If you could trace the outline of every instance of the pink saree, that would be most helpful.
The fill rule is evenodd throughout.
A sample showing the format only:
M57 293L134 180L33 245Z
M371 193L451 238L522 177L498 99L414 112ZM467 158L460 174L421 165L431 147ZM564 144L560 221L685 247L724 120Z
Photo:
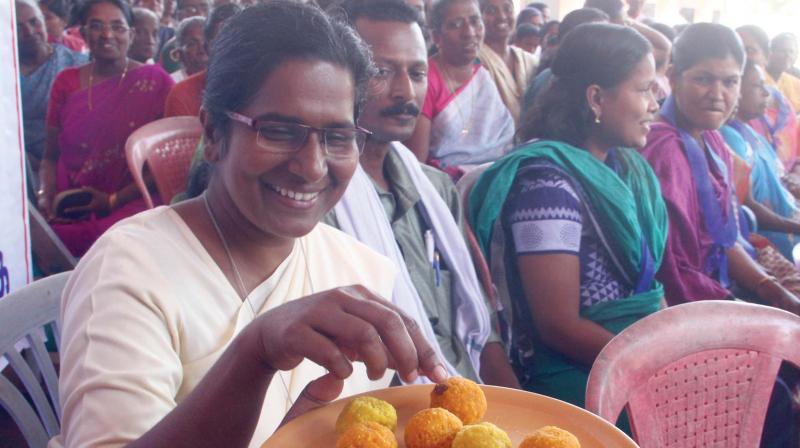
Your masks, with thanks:
M170 77L157 65L145 65L129 71L123 79L118 76L93 85L90 93L89 89L75 90L71 92L58 91L60 86L77 85L78 69L64 71L58 76L51 101L56 102L48 117L50 125L60 128L59 141L60 154L57 167L57 191L89 186L110 194L121 189L133 181L127 165L124 149L126 140L131 133L143 125L162 117L165 99L173 83ZM74 256L82 256L99 236L119 220L133 215L147 208L140 197L121 206L106 216L92 215L86 219L67 223L54 223L53 228Z

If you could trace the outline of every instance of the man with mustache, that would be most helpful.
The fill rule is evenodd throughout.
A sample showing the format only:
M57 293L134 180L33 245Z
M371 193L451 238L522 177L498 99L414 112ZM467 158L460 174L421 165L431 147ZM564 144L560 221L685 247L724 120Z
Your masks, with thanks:
M462 211L456 190L446 174L419 163L411 151L400 143L412 134L427 90L427 55L418 14L413 8L398 0L375 0L346 6L347 18L373 52L377 75L370 84L358 124L371 132L360 159L360 165L341 201L325 220L394 260L401 272L392 298L395 303L415 318L431 342L438 342L438 351L447 362L449 373L504 386L519 387L494 326L492 306L488 306L463 236Z

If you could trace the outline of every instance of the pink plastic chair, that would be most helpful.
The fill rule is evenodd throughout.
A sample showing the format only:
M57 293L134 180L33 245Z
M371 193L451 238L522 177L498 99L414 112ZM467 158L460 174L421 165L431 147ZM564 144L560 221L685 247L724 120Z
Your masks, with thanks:
M586 408L613 423L626 405L634 436L641 448L701 447L758 447L760 440L768 404L780 364L784 360L800 367L800 317L775 308L733 301L701 301L668 308L638 321L611 340L599 355L592 368L587 385Z
M456 184L456 188L462 205L464 217L463 221L466 237L467 244L473 259L473 264L476 270L478 278L482 285L491 306L496 310L502 309L502 305L492 278L491 271L470 224L466 218L469 208L469 195L473 186L482 173L491 166L491 162L479 166L465 173Z
M147 163L161 198L167 205L177 193L185 190L186 183L191 161L202 133L202 125L197 117L181 116L161 119L143 126L131 134L126 143L126 155L130 171L148 207L153 209L154 205L145 183L142 172L144 163Z

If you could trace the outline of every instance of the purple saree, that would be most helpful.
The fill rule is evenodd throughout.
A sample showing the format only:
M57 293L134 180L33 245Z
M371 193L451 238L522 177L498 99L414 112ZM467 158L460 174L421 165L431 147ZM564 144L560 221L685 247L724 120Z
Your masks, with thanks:
M129 71L123 79L118 76L93 85L91 89L74 88L80 85L78 69L67 70L61 73L54 84L51 109L48 117L49 125L60 128L58 144L60 152L57 168L57 191L89 186L109 194L119 190L133 181L127 165L124 149L128 136L141 126L162 117L166 96L174 82L159 66L145 65ZM82 256L98 237L119 220L135 214L147 208L140 197L119 207L106 216L93 215L86 219L67 223L53 223L53 229L75 256Z
M672 306L689 301L728 298L731 294L719 281L719 269L709 273L708 259L717 246L705 223L697 191L697 185L683 147L683 143L677 129L665 122L653 123L646 146L641 152L651 165L658 178L669 215L669 230L663 262L656 278L664 284L666 301ZM714 157L708 157L709 177L714 196L719 202L722 214L727 217L733 208L731 189L719 161L728 173L732 172L732 162L724 142L717 131L706 131L703 136Z

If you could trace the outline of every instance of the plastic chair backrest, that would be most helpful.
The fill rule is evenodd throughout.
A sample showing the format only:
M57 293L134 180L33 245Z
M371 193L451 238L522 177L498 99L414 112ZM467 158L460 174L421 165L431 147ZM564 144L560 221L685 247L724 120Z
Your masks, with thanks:
M59 434L61 413L58 396L58 378L51 359L44 345L45 332L43 327L50 326L57 346L61 345L58 319L62 291L71 271L54 275L37 281L0 299L0 356L5 359L18 377L33 405L27 400L25 395L5 375L0 375L0 404L12 417L30 447L45 447L49 439ZM19 343L27 343L32 356L27 359L18 350Z
M29 200L28 205L31 241L31 247L33 258L40 269L45 275L49 275L74 269L77 264L77 260L69 251L33 203Z
M198 118L191 116L181 116L161 119L147 124L132 133L126 143L126 153L129 169L148 207L153 208L154 204L143 177L143 164L147 163L158 191L164 204L168 204L175 194L185 190L190 165L202 133L202 127Z
M703 447L755 447L759 445L768 404L782 360L800 367L800 317L775 308L741 302L708 300L679 305L662 310L635 323L612 339L597 357L589 376L586 395L586 408L613 423L626 405L634 437L642 448Z
M496 310L500 308L499 299L497 296L497 290L494 285L489 266L477 240L467 217L469 212L469 195L475 183L482 173L493 164L489 162L476 167L463 175L456 184L456 188L461 202L464 216L462 217L465 231L467 244L473 259L473 264L479 279L490 303Z

